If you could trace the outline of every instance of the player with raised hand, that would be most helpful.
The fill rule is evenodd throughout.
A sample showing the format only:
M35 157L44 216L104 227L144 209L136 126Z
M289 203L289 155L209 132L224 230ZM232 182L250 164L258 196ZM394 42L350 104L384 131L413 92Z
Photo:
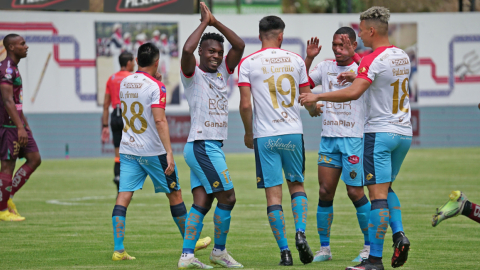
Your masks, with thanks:
M126 211L134 192L142 188L148 174L151 178L156 193L164 192L169 200L171 213L173 218L183 238L185 231L185 223L187 211L182 198L177 169L173 157L167 120L165 115L166 97L166 89L164 84L159 81L160 75L157 71L159 60L159 51L157 47L149 42L140 46L136 60L139 71L127 77L121 82L119 95L121 103L125 109L122 113L124 125L120 147L120 182L119 191L112 215L112 221L114 233L114 253L112 257L114 261L136 259L126 252L123 243L125 233L126 217Z
M363 174L363 161L364 103L363 96L358 99L341 103L325 102L325 113L323 114L322 137L320 142L318 163L319 199L317 211L317 227L320 238L321 248L316 253L314 260L316 262L331 260L332 256L330 245L330 230L334 218L333 207L333 201L340 177L346 183L347 193L356 208L358 221L365 240L363 249L354 261L359 262L369 257L370 246L368 232L368 221L371 205L364 193L362 178ZM337 75L345 73L356 75L358 66L353 59L357 45L355 31L349 27L341 27L333 34L332 49L336 60L328 60L320 62L309 74L310 87L313 88L317 85L322 85L322 92L333 92L344 88L352 84L337 81ZM308 71L312 62L321 50L318 39L313 37L307 43L307 56L305 60Z
M365 93L366 100L364 138L364 185L368 186L371 205L369 224L370 254L368 259L364 260L358 265L346 269L383 269L382 256L385 235L389 224L392 228L394 248L391 264L393 268L402 266L407 260L410 243L404 233L399 199L391 187L400 169L402 163L410 147L412 138L411 114L409 101L408 86L409 75L411 66L408 55L402 50L391 45L388 36L388 22L390 14L388 9L375 6L362 13L360 17L360 29L359 36L367 47L371 47L374 51L363 58L358 70L358 75L351 85L343 89L327 93L313 94L302 94L300 98L302 103L319 101L346 102L359 99Z
M120 169L120 156L119 151L123 128L122 111L119 94L120 88L120 84L124 78L132 74L135 65L134 63L133 54L129 52L122 52L118 58L121 70L112 75L107 81L105 94L104 98L104 102L102 120L103 125L101 138L104 143L108 141L110 137L110 134L108 118L108 113L110 105L114 109L110 115L110 125L112 132L115 151L114 176L113 181L117 187L117 193L119 189ZM125 111L128 108L124 108Z
M210 209L215 198L218 202L214 215L215 235L214 241L215 245L210 257L211 262L227 268L243 268L243 265L239 263L230 256L225 247L231 219L231 213L236 201L234 188L228 170L224 154L222 150L223 140L227 139L228 113L227 81L240 61L245 47L243 40L214 17L204 3L200 3L201 7L201 23L186 41L183 49L181 61L181 79L190 109L191 121L191 127L188 139L184 149L184 158L190 169L190 179L194 203L188 215L182 254L178 263L178 269L191 268L207 269L212 267L201 262L194 256L194 246L202 231L204 217ZM226 57L224 57L224 37L216 33L203 33L208 26L212 26L225 36L232 46ZM197 67L194 53L197 47L200 58L200 63Z
M33 172L37 169L41 162L39 151L26 118L23 113L23 95L22 78L19 72L18 65L21 59L27 56L28 47L23 37L16 34L9 34L3 38L3 43L7 52L7 56L4 60L0 62L0 94L2 101L0 104L0 158L1 162L0 179L0 221L21 221L26 218L20 216L12 199L14 195L27 181ZM18 169L12 179L16 163L16 159L26 157L26 162Z
M268 16L261 19L259 25L260 39L262 43L262 49L242 59L239 68L239 84L241 97L240 106L240 111L245 130L244 140L247 147L255 151L257 182L257 188L264 188L267 200L267 211L269 223L281 253L280 265L293 265L292 255L287 242L285 223L282 202L283 169L291 197L292 210L294 215L296 234L296 247L299 252L300 259L304 264L311 263L313 259L313 254L306 240L305 233L308 208L308 202L304 187L305 156L303 140L303 130L298 99L300 93L310 93L307 70L303 59L297 54L281 49L285 24L282 19L276 16ZM320 105L315 102L306 106L312 116L318 116L321 112ZM253 116L251 100L252 95L254 103L255 122L253 124Z

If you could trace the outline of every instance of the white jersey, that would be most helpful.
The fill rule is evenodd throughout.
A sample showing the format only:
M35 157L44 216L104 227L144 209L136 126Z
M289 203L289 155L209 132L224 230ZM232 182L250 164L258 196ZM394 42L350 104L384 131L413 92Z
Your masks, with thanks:
M404 51L394 46L380 47L370 54L364 57L359 66L357 78L362 78L368 80L371 84L365 94L366 112L365 133L389 132L408 136L412 136L411 111L409 100L409 92L408 87L411 67L409 57Z
M363 95L359 99L341 103L329 102L323 102L323 124L322 137L352 137L363 138L364 128L364 106ZM339 85L337 78L338 75L343 72L350 72L357 73L358 65L354 62L347 66L338 66L336 61L328 60L320 63L310 72L309 76L311 80L310 83L312 88L320 84L322 85L323 92L331 92L339 90L351 85L351 83L347 83L343 85Z
M151 108L156 107L165 109L166 101L166 89L163 83L146 73L137 71L136 73L127 77L121 82L119 95L122 107L122 115L124 126L120 148L120 153L138 156L158 156L166 153L157 131Z
M307 72L304 60L297 54L278 48L265 48L242 59L239 65L239 86L250 86L254 102L254 138L265 137L288 134L303 134L303 128L300 116L300 106L298 102L299 92L300 87L308 86L309 84Z
M189 135L187 141L190 142L197 140L226 140L228 128L228 109L227 80L233 72L229 70L226 64L226 59L224 58L221 65L218 67L217 72L211 73L204 72L196 65L194 75L186 77L181 70L181 80L184 87L184 91L188 102L191 119L191 126Z

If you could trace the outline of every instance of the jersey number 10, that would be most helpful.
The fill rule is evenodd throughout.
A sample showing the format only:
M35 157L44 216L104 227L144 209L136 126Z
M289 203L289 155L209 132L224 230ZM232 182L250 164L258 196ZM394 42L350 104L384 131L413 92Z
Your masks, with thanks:
M397 115L399 107L402 112L408 113L409 109L410 108L404 108L404 102L406 97L407 99L408 95L408 78L405 78L403 81L401 86L403 94L400 98L400 103L399 100L399 90L400 82L398 78L393 84L389 85L394 87L393 96L393 104L392 113Z
M137 134L141 134L146 131L146 130L148 126L146 119L145 119L141 116L144 110L143 106L140 102L136 101L131 104L130 109L131 112L133 116L129 120L126 116L127 108L127 104L123 101L121 101L121 102L123 106L122 112L122 116L124 120L124 125L123 132L127 132L130 127L134 133ZM135 128L134 123L136 119L140 120L142 126L139 130ZM138 103L139 110L137 114L135 111L135 108Z
M296 93L295 81L293 77L289 74L284 74L280 76L279 76L276 82L276 86L275 83L274 76L272 76L266 80L262 81L265 83L268 83L269 90L272 103L274 109L278 109L279 107L276 93L278 90L278 93L282 95L286 95L290 94L291 96L291 102L288 104L285 103L285 101L282 101L282 106L286 108L292 107L294 104ZM290 83L291 89L287 91L284 91L282 87L282 83L283 79L287 79Z

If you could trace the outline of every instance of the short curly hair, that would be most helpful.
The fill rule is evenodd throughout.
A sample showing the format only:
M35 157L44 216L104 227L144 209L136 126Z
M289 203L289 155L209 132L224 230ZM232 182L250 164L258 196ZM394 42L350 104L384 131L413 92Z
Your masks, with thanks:
M390 16L390 12L387 8L378 6L374 6L360 14L360 21L365 20L370 20L380 22L388 25L388 23Z
M208 32L210 33L205 33L203 34L199 43L199 47L201 46L204 41L209 40L215 40L223 44L225 39L224 38L223 36L217 33Z

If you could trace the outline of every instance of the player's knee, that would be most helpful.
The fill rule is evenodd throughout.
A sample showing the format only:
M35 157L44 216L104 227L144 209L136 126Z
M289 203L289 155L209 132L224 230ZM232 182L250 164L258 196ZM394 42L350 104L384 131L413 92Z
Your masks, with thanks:
M38 155L34 155L27 160L27 164L30 168L34 170L39 167L42 161L41 158L40 154L36 154Z
M167 193L168 200L169 198L170 205L176 205L182 203L183 201L182 197L181 190L175 190L168 194Z
M234 190L233 189L226 192L225 191L223 195L216 199L220 202L220 203L232 206L234 206L236 202L236 199Z
M329 201L333 200L335 192L331 190L324 186L321 186L319 191L319 195L321 199L325 201Z
M365 195L364 192L363 187L359 187L347 186L347 193L352 202L355 202L361 199Z

